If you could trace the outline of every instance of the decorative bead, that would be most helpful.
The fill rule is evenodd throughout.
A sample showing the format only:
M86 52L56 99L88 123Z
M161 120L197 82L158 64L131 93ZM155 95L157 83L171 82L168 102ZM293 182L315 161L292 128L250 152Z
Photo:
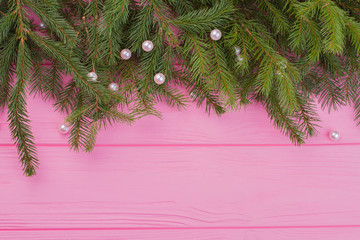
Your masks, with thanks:
M240 64L243 63L244 59L243 55L240 55L236 57L236 61L240 63Z
M158 73L154 76L154 80L156 84L160 85L164 83L165 82L165 78L164 74L160 73Z
M154 46L153 42L149 40L147 40L142 43L142 47L144 51L149 52L153 50Z
M108 88L112 91L118 91L119 89L119 85L116 83L110 83L108 86Z
M236 57L237 55L238 57L241 53L241 48L239 46L235 46L237 47L234 47Z
M197 94L193 92L189 92L191 93L189 94L192 100L193 99L194 100L197 96Z
M282 71L278 70L274 73L280 77L283 77L283 75Z
M45 23L41 22L39 24L39 28L41 29L45 29L46 27Z
M129 60L131 58L132 54L130 50L128 49L124 49L120 52L122 53L120 54L122 59L127 60Z
M70 130L69 126L66 124L64 123L60 125L59 129L59 133L63 134L63 135L67 134Z
M221 31L219 29L215 29L211 31L210 36L212 40L217 41L221 39L222 35Z
M334 141L338 141L340 138L340 133L336 131L331 131L329 135L330 140Z
M286 61L284 60L282 60L279 64L280 69L285 70L287 68Z
M87 74L88 80L89 81L95 81L93 82L97 81L98 77L96 73L94 72L90 72Z

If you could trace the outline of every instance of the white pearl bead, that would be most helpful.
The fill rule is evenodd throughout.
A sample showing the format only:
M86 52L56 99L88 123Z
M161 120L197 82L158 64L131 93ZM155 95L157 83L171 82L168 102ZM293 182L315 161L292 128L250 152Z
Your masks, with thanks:
M244 59L245 58L241 55L240 55L236 57L236 61L240 63L243 63Z
M97 81L98 77L96 73L94 72L90 72L87 74L88 80L89 81Z
M278 70L274 73L280 77L283 77L283 75L282 71Z
M127 60L131 58L132 54L130 50L128 49L124 49L120 52L122 53L120 54L122 59Z
M287 67L286 62L287 61L283 60L279 63L280 69L285 70Z
M340 138L340 133L336 131L331 131L329 135L330 140L334 141L338 141Z
M156 83L159 85L163 84L165 82L165 78L164 74L160 73L157 73L154 77L155 84Z
M153 42L149 40L147 40L142 43L142 47L144 51L149 52L153 50L154 46Z
M64 123L60 125L59 129L59 133L63 134L63 135L67 134L70 130L69 126L66 124Z
M45 29L46 27L45 23L41 22L39 24L39 28L41 29Z
M240 55L241 51L240 47L238 46L237 45L234 49L235 51L235 55L238 55L236 56Z
M110 83L109 86L108 86L111 91L118 91L119 89L119 85L116 83Z
M216 41L221 39L222 35L221 31L219 29L215 29L211 31L210 36L212 40Z
M190 95L191 99L194 99L192 100L196 99L197 95L196 93L192 92L188 95Z

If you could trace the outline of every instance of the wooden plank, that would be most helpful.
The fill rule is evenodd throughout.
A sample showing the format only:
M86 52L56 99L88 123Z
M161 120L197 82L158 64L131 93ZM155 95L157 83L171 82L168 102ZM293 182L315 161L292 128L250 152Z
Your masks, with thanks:
M57 231L16 231L0 232L1 239L24 239L24 235L29 240L41 240L45 239L62 240L66 239L79 240L120 240L124 239L149 240L153 239L158 240L217 240L221 239L232 240L302 240L358 240L360 236L360 228L303 228L299 229L189 229L143 230L89 230L69 231L65 230Z
M120 124L102 131L99 135L98 140L98 145L146 145L177 144L194 145L198 144L202 145L206 144L225 145L259 145L266 144L271 145L282 144L293 145L287 137L283 135L271 124L266 112L261 105L253 105L241 110L237 112L228 113L220 118L214 116L210 117L205 113L204 109L198 109L192 104L187 111L177 111L159 103L158 109L163 113L163 120L153 117L147 117L140 120L131 126ZM37 145L58 144L62 145L67 144L67 137L59 134L57 130L59 126L63 121L65 116L59 113L55 113L51 103L43 103L39 98L35 99L29 98L29 111L31 116L33 129L36 137ZM309 144L335 144L328 139L328 134L331 130L336 129L340 131L342 138L339 144L355 143L359 143L360 129L353 120L353 113L351 108L347 107L340 111L329 114L319 110L320 115L323 122L319 124L324 128L319 128L319 135L306 141ZM6 115L2 114L0 120L0 144L12 144L6 121Z
M290 147L280 146L278 147L115 147L99 147L91 154L69 152L66 148L52 147L40 148L41 167L37 176L32 178L22 177L14 148L0 147L0 229L87 228L168 228L205 227L209 228L224 227L291 227L360 225L360 184L359 163L360 147L354 146Z

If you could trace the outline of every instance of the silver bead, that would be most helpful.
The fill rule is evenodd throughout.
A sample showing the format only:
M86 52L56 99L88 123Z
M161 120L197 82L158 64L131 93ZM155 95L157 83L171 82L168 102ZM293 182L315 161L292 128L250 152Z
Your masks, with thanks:
M241 48L239 46L235 46L237 47L234 47L236 57L237 56L241 54Z
M63 134L63 135L67 134L70 130L69 126L66 124L64 123L60 125L59 129L59 133Z
M165 78L164 74L160 73L158 73L154 76L154 80L156 84L160 85L164 83L165 82Z
M222 35L221 31L219 29L215 29L211 31L210 36L212 40L217 41L221 39Z
M149 52L153 50L154 46L153 42L149 40L147 40L142 43L142 47L144 51Z
M110 83L108 86L108 88L112 91L118 91L119 89L119 85L116 83Z
M124 49L120 52L122 53L120 54L122 59L127 60L129 60L131 58L132 54L130 50L128 49Z
M46 27L45 23L41 22L39 24L39 28L41 29L45 29Z
M334 141L338 141L340 138L340 133L337 131L331 131L329 135L330 140Z
M97 81L98 77L96 73L94 72L90 72L87 74L88 80L89 81L95 81L93 82Z

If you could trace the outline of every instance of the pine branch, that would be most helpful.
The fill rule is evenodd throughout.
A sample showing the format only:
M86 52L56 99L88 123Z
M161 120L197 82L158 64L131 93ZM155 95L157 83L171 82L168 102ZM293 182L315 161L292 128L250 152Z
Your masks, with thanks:
M231 109L236 109L236 88L235 79L231 72L227 70L228 66L225 56L224 52L219 48L221 47L214 42L212 43L213 55L213 60L211 63L212 66L211 69L212 76L211 74L210 79L213 85L217 85L220 93L224 94L226 105L228 107Z
M345 26L344 19L344 14L343 10L338 7L330 0L322 0L323 5L319 9L321 18L324 19L324 25L321 32L323 37L324 37L323 42L325 50L337 54L341 54L343 50L345 38L344 31Z
M235 10L230 1L224 0L220 0L215 6L211 8L191 11L190 13L178 17L173 20L173 23L179 26L185 31L189 33L203 33L208 32L217 27L222 28L228 20L232 19L232 14Z
M18 43L18 42L15 35L12 35L9 41L5 42L4 46L0 52L0 90L1 88L0 95L0 108L4 108L9 99L10 93L12 87L13 77L15 75L15 71L13 65L15 61L16 53L16 47Z
M92 122L90 128L89 133L86 140L85 151L87 152L91 152L94 148L96 143L96 139L99 131L100 130L97 122L95 121L96 122Z
M286 32L290 27L289 21L288 20L286 16L274 5L270 2L266 0L260 0L262 1L257 1L259 5L260 8L268 14L269 14L272 24L272 26L275 30L275 34L280 33L282 34Z
M51 5L48 0L37 0L35 1L25 1L28 5L40 19L44 23L45 23L49 30L54 33L66 44L71 47L75 44L74 40L76 36L76 32L74 30L64 19L58 12L57 9L60 6L55 2L53 0Z
M117 0L106 0L104 4L103 18L104 18L101 35L102 38L101 49L104 49L104 60L109 62L111 64L115 64L121 51L120 47L122 44L122 37L121 33L123 28L123 24L127 22L130 13L129 8L129 0L120 1L120 5Z
M268 98L264 99L264 105L266 110L267 110L269 117L273 123L281 132L289 137L294 144L299 145L303 144L304 142L303 137L298 125L296 124L294 116L285 110L278 104L278 100L275 95L270 95Z
M90 113L88 112L95 107L95 104L89 105L84 105L84 103L82 99L82 94L78 95L79 100L79 104L75 110L70 114L66 120L68 122L71 129L70 134L69 140L70 148L76 151L77 151L81 148L82 148L88 144L87 140L88 140L91 133L90 129L91 121L86 115Z
M29 31L29 35L34 42L37 45L44 50L44 52L57 61L59 61L64 67L74 78L76 82L80 87L84 88L87 92L93 96L100 97L101 95L100 91L92 84L87 80L87 73L85 69L79 60L75 57L70 57L70 53L67 49L55 42L45 37L43 37Z
M29 124L28 114L26 108L26 87L29 76L29 72L31 65L30 52L23 38L19 42L17 62L16 66L17 80L11 93L8 108L8 119L12 137L17 146L20 160L23 168L24 173L28 176L32 176L36 174L36 170L38 167L38 159L34 142L34 138L31 131Z

